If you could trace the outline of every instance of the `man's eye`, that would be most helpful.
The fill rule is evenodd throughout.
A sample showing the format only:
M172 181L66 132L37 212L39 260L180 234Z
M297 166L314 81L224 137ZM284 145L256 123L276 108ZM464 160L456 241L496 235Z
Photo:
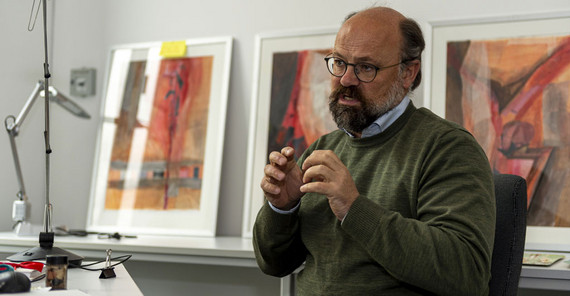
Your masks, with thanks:
M342 60L338 59L334 59L334 62L335 66L339 67L343 67L345 64L346 63Z
M359 68L359 72L364 72L362 73L369 72L375 71L375 69L372 65L366 64L360 64L358 68Z

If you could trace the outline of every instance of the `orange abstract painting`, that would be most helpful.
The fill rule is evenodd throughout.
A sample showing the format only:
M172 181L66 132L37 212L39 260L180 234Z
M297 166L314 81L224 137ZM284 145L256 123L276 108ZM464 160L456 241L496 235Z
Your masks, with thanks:
M130 64L119 116L115 121L116 129L109 170L105 209L133 209L164 210L199 209L205 150L213 57L186 57L182 58L161 60L156 79L149 122L141 122L138 116L142 104L140 98L148 87L144 61L134 61ZM134 150L139 153L141 157L133 157ZM131 168L137 168L133 179Z
M321 136L337 129L328 107L328 97L330 93L330 75L325 66L324 58L332 49L324 49L322 50L307 50L273 53L273 70L271 83L271 98L268 151L280 151L283 147L288 146L295 148L296 157L300 156L306 148Z
M520 175L528 181L528 210L527 225L570 227L570 36L544 36L490 40L472 40L447 42L446 114L446 118L462 124L475 136L484 149L495 172Z

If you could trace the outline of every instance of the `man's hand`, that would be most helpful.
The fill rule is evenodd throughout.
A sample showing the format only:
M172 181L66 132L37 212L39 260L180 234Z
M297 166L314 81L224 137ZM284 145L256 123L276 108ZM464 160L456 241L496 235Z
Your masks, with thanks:
M337 218L342 221L353 203L359 195L358 191L350 173L346 167L338 157L331 150L316 150L306 159L302 165L302 169L304 172L303 179L304 185L300 187L301 192L306 193L312 192L322 194L328 197L330 207Z
M273 206L282 210L288 210L294 207L299 201L303 194L300 190L302 184L302 171L297 165L294 159L294 149L290 147L285 147L280 152L274 151L269 154L269 163L265 166L264 171L265 175L262 180L260 186L263 191L266 198Z

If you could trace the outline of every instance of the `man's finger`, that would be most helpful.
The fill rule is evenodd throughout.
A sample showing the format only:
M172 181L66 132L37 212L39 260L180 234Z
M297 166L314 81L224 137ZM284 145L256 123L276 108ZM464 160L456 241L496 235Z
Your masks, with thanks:
M292 159L292 158L294 155L294 149L291 147L287 147L289 146L282 148L281 153L283 156L287 157L288 160Z
M265 195L274 195L270 197L275 197L275 195L278 195L281 191L280 187L274 184L270 181L272 179L270 178L264 178L261 183L260 186L262 190L267 194Z
M274 151L272 152L271 152L269 156L269 160L270 164L275 165L282 166L286 164L287 162L287 160L285 156L278 152Z
M334 172L330 168L325 165L315 165L317 166L312 166L307 169L303 175L303 183L307 183L315 181L321 182L325 182L330 181L334 176Z
M328 191L329 191L329 186L326 185L326 183L320 182L312 182L304 184L300 187L300 191L304 193L315 193L322 194L328 196L330 195Z
M319 165L324 165L334 169L338 166L338 162L342 163L338 158L334 152L327 150L316 150L310 155L309 155L302 165L302 168L305 172L309 167Z

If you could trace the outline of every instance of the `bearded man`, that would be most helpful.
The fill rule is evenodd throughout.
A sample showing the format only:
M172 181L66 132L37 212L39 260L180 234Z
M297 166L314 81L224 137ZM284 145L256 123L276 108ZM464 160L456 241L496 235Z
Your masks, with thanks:
M305 264L296 279L297 295L487 295L495 224L495 202L491 168L483 150L466 130L437 116L425 108L416 108L407 95L420 84L421 77L421 54L424 48L423 36L416 22L389 8L373 7L348 16L338 32L332 53L324 59L331 76L330 110L340 129L318 139L295 162L293 148L287 147L270 153L261 186L267 201L258 214L252 235L257 263L263 272L276 276L287 276Z

